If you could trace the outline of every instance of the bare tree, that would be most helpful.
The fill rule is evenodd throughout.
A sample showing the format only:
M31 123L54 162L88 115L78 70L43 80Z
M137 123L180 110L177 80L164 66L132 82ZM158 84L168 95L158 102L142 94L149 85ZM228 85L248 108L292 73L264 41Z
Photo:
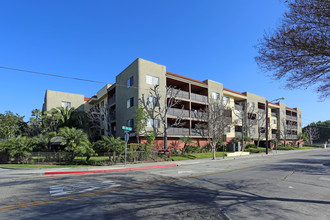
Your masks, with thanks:
M260 141L262 137L262 133L263 134L265 133L266 121L266 112L264 111L258 111L256 115L257 129L257 133L258 137L257 142L257 147L259 147Z
M252 106L248 105L248 103L243 101L238 103L239 108L235 108L234 113L237 119L236 121L235 119L235 124L236 124L240 123L242 126L242 151L244 151L245 147L245 138L248 137L250 138L254 133L256 131L253 131L253 127L256 123L256 115L254 112L255 107L254 105Z
M165 97L162 97L159 91L159 87L160 86L156 85L150 89L147 98L144 93L140 99L139 98L140 103L145 111L146 111L148 115L150 120L152 121L152 125L153 133L155 137L162 135L164 142L164 149L167 150L167 145L168 127L167 118L169 109L176 106L180 105L180 100L176 99L177 95L181 91L171 86L166 87ZM182 122L182 113L176 117L175 121L171 126L177 126L182 125L181 120ZM161 131L158 121L159 120L163 126L163 128ZM163 103L160 101L163 100Z
M255 59L258 64L263 70L271 72L274 79L286 79L288 88L299 88L303 87L307 88L313 85L318 85L317 90L319 97L324 99L330 97L330 77L329 73L330 63L329 36L330 12L330 0L287 0L289 11L285 13L281 25L276 29L274 33L264 35L264 37L257 47L259 54Z
M316 127L308 126L310 127L306 127L305 130L306 133L310 144L313 144L313 141L319 138L319 129Z
M208 102L208 106L206 107L205 112L207 120L207 124L200 123L196 125L196 130L203 136L207 138L211 146L213 154L213 160L216 159L216 147L219 140L223 140L222 139L227 131L225 130L233 124L232 117L232 109L223 102L222 100L218 99L219 100L210 99Z

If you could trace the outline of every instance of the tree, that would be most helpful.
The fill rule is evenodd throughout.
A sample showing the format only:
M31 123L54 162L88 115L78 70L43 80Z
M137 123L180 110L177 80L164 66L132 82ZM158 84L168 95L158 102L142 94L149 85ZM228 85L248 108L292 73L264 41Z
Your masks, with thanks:
M21 116L17 114L15 116L11 111L7 111L3 114L0 114L0 139L5 139L18 136L24 132L24 124L26 124L23 120L24 116Z
M135 108L134 119L135 117L135 126L134 130L136 135L137 141L139 144L140 142L139 138L142 133L143 135L143 132L145 128L147 125L147 120L145 119L149 119L148 114L144 109L144 108L140 106Z
M303 87L307 88L313 85L317 85L317 91L321 100L330 97L330 79L329 70L330 66L329 33L329 16L330 0L287 0L289 10L285 14L281 24L272 34L265 34L260 43L256 46L259 54L255 59L257 63L263 70L272 72L273 79L286 79L287 84L287 88L298 88Z
M113 162L116 162L116 153L120 153L119 154L118 158L120 158L122 153L125 151L125 141L121 140L118 136L118 138L116 138L112 136L111 137L103 136L102 139L96 142L96 148L100 151L106 152L108 153L113 152ZM109 159L111 162L111 157L109 153Z
M58 135L64 137L65 141L61 143L63 144L61 145L65 145L65 151L70 152L71 154L71 158L70 160L72 163L76 155L80 154L84 154L91 151L89 148L91 148L91 144L88 139L86 134L85 134L83 130L74 128L72 128L65 127L60 129Z
M330 120L325 120L327 121L322 121L314 122L310 123L310 124L303 128L303 130L306 134L306 128L311 126L312 127L317 127L319 131L319 137L313 140L314 142L321 143L329 143L330 137Z
M245 141L248 141L252 139L250 138L254 133L253 127L256 123L256 115L254 112L255 106L253 105L248 105L248 103L244 101L242 101L234 105L238 105L239 107L235 109L234 114L235 114L237 119L235 122L236 124L240 123L242 127L242 140L241 138L242 146L242 151L244 151L245 147Z
M223 138L226 132L227 127L229 127L233 124L232 119L232 109L226 105L221 99L215 100L211 99L208 101L208 105L205 110L205 113L207 117L207 121L206 124L200 123L196 125L197 131L198 129L201 135L206 137L208 140L211 146L213 154L213 160L216 159L216 154L215 156L217 143Z
M16 137L11 137L5 140L0 142L0 152L4 152L8 154L10 158L14 158L16 162L20 163L23 162L32 151L33 149L33 142L31 138L24 136L20 136Z
M40 110L38 109L34 109L32 112L32 117L31 117L29 122L30 126L32 126L33 130L32 128L32 133L33 137L35 135L39 135L40 133L40 129L42 125L42 114Z
M169 109L179 105L181 100L175 99L179 93L181 91L170 86L166 88L165 92L165 96L166 97L162 97L159 91L159 87L160 86L156 85L150 89L148 97L145 97L145 94L142 94L142 96L139 100L143 108L147 113L152 123L151 123L153 131L153 135L156 137L163 134L164 145L164 149L167 150L167 134L168 128L167 117ZM182 115L178 115L176 119L172 126L177 126L181 124ZM164 129L161 131L158 123L159 119ZM164 102L162 103L159 101L163 98Z
M187 136L184 136L180 138L180 141L184 142L184 146L182 150L182 153L185 153L187 150L188 143L189 144L193 143L193 139L191 137Z
M319 138L319 129L316 127L309 126L304 129L306 133L310 144L313 144L313 141Z
M262 137L262 134L265 134L266 122L266 112L264 111L258 111L256 115L257 129L258 129L257 131L258 135L257 144L257 148L259 147L260 141Z

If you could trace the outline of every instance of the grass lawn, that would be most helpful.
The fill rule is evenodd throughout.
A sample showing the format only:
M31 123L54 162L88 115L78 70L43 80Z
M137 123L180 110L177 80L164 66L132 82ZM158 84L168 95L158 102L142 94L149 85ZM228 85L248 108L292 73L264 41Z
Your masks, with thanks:
M0 164L0 167L4 167L19 168L58 168L75 167L83 167L87 165L46 165L30 164Z
M169 158L173 161L185 160L200 159L207 158L211 158L213 157L213 153L211 152L207 152L209 153L196 153L180 155L174 155ZM221 152L216 152L216 157L223 157L223 153ZM225 155L226 157L226 152Z
M316 147L306 146L308 147L304 147L298 148L299 147L294 147L294 150L300 150L311 149L315 149L320 147Z

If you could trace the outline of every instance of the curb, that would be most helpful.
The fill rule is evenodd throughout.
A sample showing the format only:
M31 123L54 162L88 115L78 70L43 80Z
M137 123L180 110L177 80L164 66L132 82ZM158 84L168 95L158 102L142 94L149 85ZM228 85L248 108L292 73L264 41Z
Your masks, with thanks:
M118 169L100 170L82 171L73 171L55 172L45 172L44 175L55 175L72 174L80 174L95 173L112 172L120 172L125 171L140 170L151 169L167 167L173 167L178 165L176 164L170 164L168 165L164 165L148 166L142 167L126 168Z

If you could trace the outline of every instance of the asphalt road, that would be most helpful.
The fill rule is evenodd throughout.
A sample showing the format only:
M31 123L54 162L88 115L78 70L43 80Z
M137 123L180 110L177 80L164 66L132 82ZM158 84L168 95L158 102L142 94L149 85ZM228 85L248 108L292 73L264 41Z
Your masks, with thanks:
M300 219L330 219L330 149L318 149L316 150L297 151L274 155L251 157L239 159L188 161L176 167L111 173L58 176L26 175L22 170L6 170L0 169L0 219Z

